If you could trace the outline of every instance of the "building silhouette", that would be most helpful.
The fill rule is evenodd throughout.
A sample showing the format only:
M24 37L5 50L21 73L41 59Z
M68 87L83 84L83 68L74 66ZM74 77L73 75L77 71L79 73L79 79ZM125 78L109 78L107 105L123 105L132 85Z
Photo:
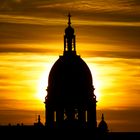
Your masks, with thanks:
M64 39L64 51L62 57L61 55L57 61L56 61L51 69L48 80L47 95L45 99L45 113L46 115L45 120L46 120L45 124L47 128L92 128L93 132L96 132L97 128L96 115L96 97L94 93L94 87L92 81L92 76L89 68L79 55L77 55L76 50L76 37L74 33L74 30L71 25L71 16L69 13L68 18L68 26L65 30Z
M109 129L108 131L108 126L104 119L104 115L102 114L101 120L98 126L98 132L100 133L104 133L102 134L108 133Z
M38 121L34 123L34 126L39 127L43 127L43 123L41 122L40 115L38 115Z

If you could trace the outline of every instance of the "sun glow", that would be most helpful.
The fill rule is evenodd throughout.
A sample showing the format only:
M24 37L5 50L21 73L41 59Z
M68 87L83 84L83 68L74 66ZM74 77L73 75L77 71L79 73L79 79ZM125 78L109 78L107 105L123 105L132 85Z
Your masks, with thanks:
M44 72L39 80L38 88L37 97L39 100L44 101L45 101L45 97L47 94L46 87L47 89L48 82L48 78L47 80L48 76L48 73L46 72Z
M95 89L94 92L95 96L96 94L96 99L97 101L101 100L101 90L100 92L101 87L101 83L98 77L99 73L98 72L98 66L97 65L93 65L93 64L94 63L90 62L90 58L86 58L84 59L87 64L88 64L89 68L91 71L92 76L93 80L93 85Z
M99 101L101 98L100 89L99 91L100 87L100 84L98 80L95 80L95 84L94 85L95 91L94 92L96 96L96 100Z
M54 63L57 59L57 57L55 56L48 56L45 58L47 62L47 59L49 63L47 65L45 61L45 63L43 63L43 66L40 73L38 74L40 74L37 85L36 90L37 91L35 97L36 95L35 99L36 98L42 102L46 101L45 100L46 94L47 96L47 91L46 91L48 84L48 79L49 73ZM43 59L44 61L44 58Z

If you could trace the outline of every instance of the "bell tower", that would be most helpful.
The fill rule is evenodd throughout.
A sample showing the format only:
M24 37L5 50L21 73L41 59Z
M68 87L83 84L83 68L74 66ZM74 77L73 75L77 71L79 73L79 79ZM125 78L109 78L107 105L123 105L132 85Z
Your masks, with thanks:
M75 39L74 30L71 26L71 16L72 15L68 14L68 26L65 30L64 41L64 55L67 54L76 54L76 47L75 44L76 46Z

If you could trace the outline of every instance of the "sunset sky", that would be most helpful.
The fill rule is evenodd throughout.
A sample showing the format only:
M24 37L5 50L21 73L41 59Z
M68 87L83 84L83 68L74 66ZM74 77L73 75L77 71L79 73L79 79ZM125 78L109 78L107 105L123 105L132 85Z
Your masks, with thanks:
M45 107L43 102L46 92L49 71L54 63L63 53L63 39L64 31L67 26L67 14L70 12L72 16L72 26L74 27L76 36L76 49L78 53L88 65L92 73L93 79L93 83L95 87L95 93L97 97L97 117L99 122L101 117L101 113L104 113L106 122L107 122L110 131L140 131L140 0L0 0L0 125L21 123L28 124L33 124L36 120L37 115L41 114L41 120L44 124L44 115Z

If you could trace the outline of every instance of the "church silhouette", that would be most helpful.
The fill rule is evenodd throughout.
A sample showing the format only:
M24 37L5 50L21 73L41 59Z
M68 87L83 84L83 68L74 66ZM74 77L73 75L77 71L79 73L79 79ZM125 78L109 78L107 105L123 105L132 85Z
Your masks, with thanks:
M74 30L71 25L71 16L69 13L68 18L68 26L65 30L64 39L64 48L63 55L59 57L60 58L56 61L51 69L48 79L47 95L45 99L45 120L46 120L45 124L47 128L92 128L93 132L95 132L95 134L97 130L96 111L96 97L94 93L95 88L94 87L92 81L92 76L89 68L87 65L79 55L77 55L76 50L76 37L74 33ZM103 127L101 123L100 128Z
M92 76L89 68L83 60L76 52L76 38L74 32L74 30L71 25L71 16L69 13L68 18L68 26L65 30L64 39L64 48L63 55L56 61L51 69L48 79L47 95L45 98L45 126L41 121L40 115L38 115L38 121L33 124L35 125L22 125L24 124L14 126L14 125L0 126L1 137L8 138L18 138L16 139L24 138L28 139L30 135L32 139L37 138L39 135L39 139L43 138L50 135L52 139L55 134L54 130L50 133L51 128L59 128L63 128L67 131L69 136L75 137L73 131L66 130L65 128L73 128L70 130L74 130L76 128L80 129L81 128L85 130L91 130L89 131L80 131L80 133L76 132L77 137L79 140L79 136L87 133L86 138L91 138L97 140L109 140L128 139L126 140L133 139L140 139L140 133L133 133L113 132L109 132L107 124L104 119L104 115L102 113L101 121L97 127L96 108L96 97L94 93L95 89L92 82ZM64 136L64 131L58 131L63 134L60 136Z

